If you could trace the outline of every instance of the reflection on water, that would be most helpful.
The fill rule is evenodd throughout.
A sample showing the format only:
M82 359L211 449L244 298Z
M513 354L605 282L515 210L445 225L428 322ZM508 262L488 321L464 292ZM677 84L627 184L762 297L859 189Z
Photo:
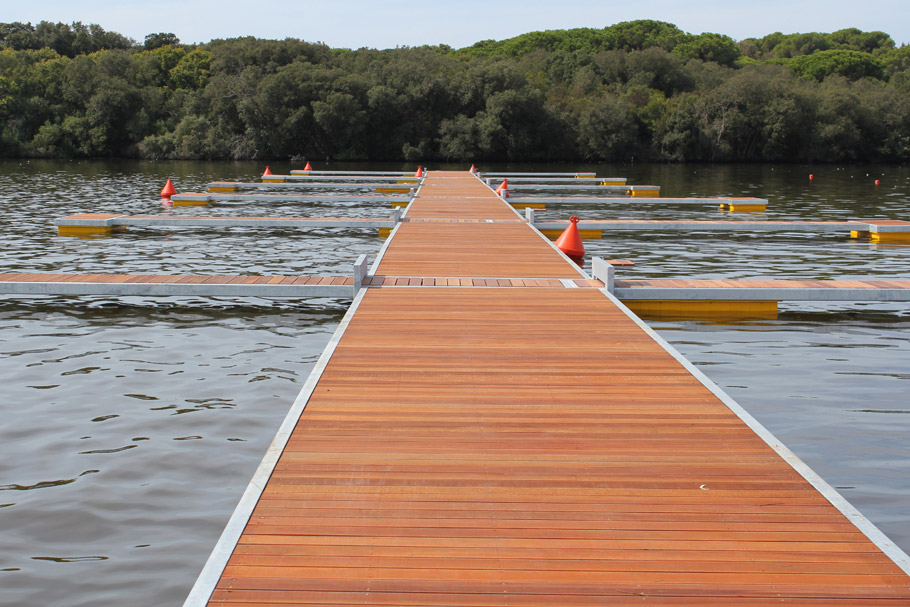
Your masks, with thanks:
M0 299L0 420L0 583L4 603L21 606L126 604L177 605L183 600L283 417L347 306L346 302L214 298L54 297ZM904 304L784 305L776 321L726 323L656 321L652 325L905 548L910 550L910 383L910 308ZM344 231L149 229L93 240L56 237L51 221L57 217L85 211L142 214L165 212L156 197L165 179L172 175L181 191L202 190L207 182L221 178L255 179L264 168L251 163L23 162L0 162L0 186L6 195L0 225L5 243L0 258L7 271L345 274L358 254L375 255L381 242L374 233ZM636 261L620 277L775 278L910 277L910 247L881 247L828 234L620 234L589 242L589 253ZM772 199L767 213L748 218L841 220L849 217L909 217L910 170L898 167L842 168L757 165L576 167L661 185L665 196L755 195ZM388 205L311 205L292 203L178 209L180 215L387 216ZM711 208L622 206L574 210L582 217L694 219L729 216ZM562 219L572 213L562 206L541 216Z

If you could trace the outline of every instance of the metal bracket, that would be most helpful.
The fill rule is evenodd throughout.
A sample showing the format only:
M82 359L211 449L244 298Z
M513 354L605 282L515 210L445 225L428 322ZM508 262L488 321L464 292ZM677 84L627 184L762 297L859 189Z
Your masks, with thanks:
M614 290L615 268L601 257L592 257L592 274L594 278L603 282L608 291L613 294Z
M363 286L363 279L367 276L368 270L366 259L366 254L361 254L353 264L353 285L354 297Z

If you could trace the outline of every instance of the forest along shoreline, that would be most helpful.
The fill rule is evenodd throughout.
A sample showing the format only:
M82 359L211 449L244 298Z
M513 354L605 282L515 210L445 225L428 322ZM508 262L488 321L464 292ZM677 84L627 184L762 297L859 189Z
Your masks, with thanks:
M0 157L112 157L162 159L280 159L500 161L645 161L910 162L910 45L897 47L889 34L850 28L831 33L780 34L737 41L718 33L689 34L666 22L642 20L595 28L533 32L502 41L485 40L463 49L438 46L348 50L292 39L279 41L244 37L185 46L173 33L148 34L142 44L94 24L0 23Z

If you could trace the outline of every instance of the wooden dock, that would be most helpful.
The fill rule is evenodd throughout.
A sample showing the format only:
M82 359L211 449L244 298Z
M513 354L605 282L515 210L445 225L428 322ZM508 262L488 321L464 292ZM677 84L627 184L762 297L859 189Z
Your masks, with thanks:
M405 215L413 221L397 225L366 278L385 276L448 277L445 288L406 287L361 289L301 392L184 605L403 605L420 606L769 605L910 605L910 559L707 378L623 306L608 290L583 285L590 279L478 179L466 173L431 172ZM489 285L486 280L553 280L553 287Z
M735 212L765 212L768 204L767 199L722 197L712 198L664 198L651 196L651 191L628 196L622 195L594 197L521 196L510 194L508 201L515 208L545 209L549 205L568 206L572 207L598 205L609 207L620 204L629 205L660 205L665 206L690 205L714 207Z
M639 185L613 184L609 182L597 183L590 183L590 180L578 179L573 185L522 182L516 185L509 184L507 188L511 191L565 191L592 190L596 193L609 193L615 196L636 196L655 197L659 196L660 186L652 185ZM494 180L488 180L490 186L495 186Z
M578 222L577 226L583 236L585 232L597 232L596 236L588 236L592 238L600 238L603 232L693 232L710 231L733 232L805 232L850 234L855 231L871 229L871 223L859 221L742 221L682 220L607 220L583 219ZM560 233L568 226L569 221L534 220L535 227L548 236Z
M315 205L323 204L354 203L362 205L377 204L389 204L405 206L410 202L410 196L352 195L324 194L319 195L307 194L223 192L219 193L203 192L199 193L185 193L173 195L171 201L174 206L203 206L211 204L238 203L309 203Z
M0 294L39 295L83 295L168 297L173 296L252 297L292 297L297 298L320 297L351 298L354 280L351 276L269 276L247 275L171 275L147 274L25 273L0 273Z
M382 229L391 230L400 219L400 211L395 211L389 219L375 218L321 217L215 216L141 215L103 214L85 213L72 215L55 220L59 236L88 236L109 235L132 227L159 228L191 227L196 228L215 228L310 229L342 228L347 229Z
M250 182L213 182L208 184L209 192L235 192L245 190L304 190L311 189L334 190L371 190L382 193L408 193L417 188L420 184L412 183L399 184L378 182L374 180L367 182L320 182L305 180L289 182L276 181Z
M188 227L217 229L231 227L274 229L316 229L333 228L356 229L379 229L381 235L386 235L402 218L400 209L395 209L389 218L232 216L185 216L169 214L139 215L84 213L76 214L54 220L60 236L106 235L132 227L156 228ZM795 232L838 233L856 238L862 236L867 237L881 229L883 234L905 237L910 236L910 222L894 221L880 224L873 220L860 220L836 222L816 221L718 221L696 220L596 220L582 219L577 225L583 239L598 239L606 232L715 232ZM533 212L529 217L529 222L547 237L556 238L568 225L568 221L535 220ZM415 215L413 220L405 217L404 222L430 221L432 218L420 218ZM345 196L334 202L352 202ZM257 195L250 195L251 201L257 201ZM403 201L400 208L404 208L409 201ZM197 195L208 199L216 196ZM181 197L198 196L185 194Z
M290 276L44 273L1 273L0 278L0 294L36 295L141 296L153 297L194 296L287 298L329 297L343 299L352 299L359 288L422 287L447 288L455 287L514 288L606 288L602 280L580 278L475 276L381 275L363 276L357 286L355 276L294 275ZM778 302L814 301L831 302L910 301L910 281L811 281L789 280L749 281L650 279L646 280L617 280L607 289L637 314L649 317L766 318L776 316ZM405 271L413 268L396 268Z

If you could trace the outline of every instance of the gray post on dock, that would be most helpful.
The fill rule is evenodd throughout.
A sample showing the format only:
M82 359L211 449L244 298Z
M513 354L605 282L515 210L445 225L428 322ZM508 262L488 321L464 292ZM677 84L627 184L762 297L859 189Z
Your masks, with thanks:
M614 292L614 284L615 270L613 266L602 258L600 257L592 257L592 274L594 278L602 281L610 294Z
M355 297L363 285L363 280L367 275L368 269L365 254L361 254L353 264L353 296Z
M525 207L525 216L526 220L530 225L534 226L535 213L533 208L529 207Z

